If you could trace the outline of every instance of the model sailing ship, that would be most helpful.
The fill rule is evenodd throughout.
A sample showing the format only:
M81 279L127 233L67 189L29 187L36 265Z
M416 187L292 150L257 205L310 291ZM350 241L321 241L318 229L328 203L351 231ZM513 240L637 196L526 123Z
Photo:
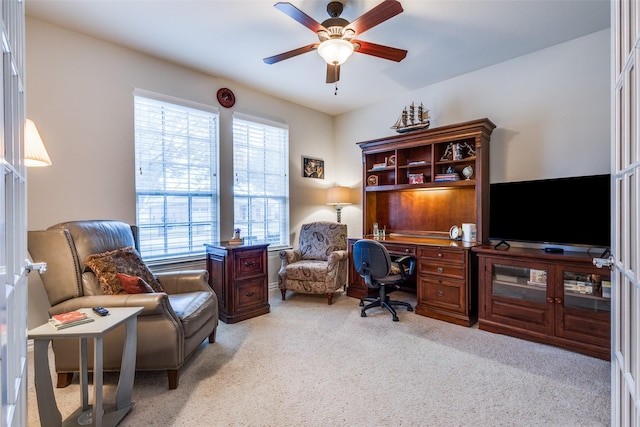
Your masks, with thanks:
M400 117L392 127L391 125L391 129L395 129L397 133L402 133L410 131L429 128L430 123L429 110L425 110L422 103L416 108L412 102L408 109L405 107Z

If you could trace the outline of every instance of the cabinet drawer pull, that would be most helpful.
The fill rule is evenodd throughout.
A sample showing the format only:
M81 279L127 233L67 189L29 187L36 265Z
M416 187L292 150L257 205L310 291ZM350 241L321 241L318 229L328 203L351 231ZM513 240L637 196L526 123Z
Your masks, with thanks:
M411 251L408 249L409 248L405 249L405 253L409 253Z
M555 299L556 304L562 304L562 299L558 297L556 298Z
M444 291L440 289L437 291L437 295L441 297L444 296Z
M443 254L442 253L438 253L438 257L443 257Z
M251 261L250 263L246 261L245 260L244 265L247 267L253 267L257 264L256 263L255 261Z
M438 267L437 271L439 272L437 273L443 273L444 271L445 270L441 267Z
M252 292L246 292L246 294L244 294L248 297L251 297L255 295L257 293L254 291L250 291Z
M553 298L549 297L548 296L546 300L548 304L549 303L553 303L554 302Z

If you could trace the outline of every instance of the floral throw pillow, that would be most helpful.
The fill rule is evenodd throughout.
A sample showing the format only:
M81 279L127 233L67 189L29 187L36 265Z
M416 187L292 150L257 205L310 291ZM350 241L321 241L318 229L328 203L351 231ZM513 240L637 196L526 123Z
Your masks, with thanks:
M151 271L147 267L133 247L129 247L97 254L90 255L84 260L85 265L91 269L98 279L104 294L111 295L117 294L125 292L117 276L118 273L122 273L132 276L137 276L147 283L155 292L164 292L163 288Z
M141 278L137 276L133 276L122 273L117 273L117 277L119 280L121 286L125 292L129 294L146 293L151 293L155 291Z

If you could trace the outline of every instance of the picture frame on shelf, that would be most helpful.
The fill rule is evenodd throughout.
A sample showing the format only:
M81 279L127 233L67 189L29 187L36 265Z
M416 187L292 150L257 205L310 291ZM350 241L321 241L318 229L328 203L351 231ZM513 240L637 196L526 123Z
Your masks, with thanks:
M424 179L424 174L420 173L416 173L414 174L409 174L409 183L412 184L421 184L425 182Z
M304 156L302 158L302 176L306 178L324 179L324 160L320 159L316 159Z

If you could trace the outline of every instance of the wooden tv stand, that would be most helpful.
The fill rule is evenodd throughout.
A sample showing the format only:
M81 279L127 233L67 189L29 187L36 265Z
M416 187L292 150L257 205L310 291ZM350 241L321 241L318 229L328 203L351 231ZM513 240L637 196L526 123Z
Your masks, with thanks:
M610 360L610 335L611 287L610 270L596 268L592 262L593 256L579 252L565 252L561 254L550 254L541 249L515 248L495 249L491 246L480 246L472 249L478 256L479 294L479 325L480 329L562 347L606 360Z

